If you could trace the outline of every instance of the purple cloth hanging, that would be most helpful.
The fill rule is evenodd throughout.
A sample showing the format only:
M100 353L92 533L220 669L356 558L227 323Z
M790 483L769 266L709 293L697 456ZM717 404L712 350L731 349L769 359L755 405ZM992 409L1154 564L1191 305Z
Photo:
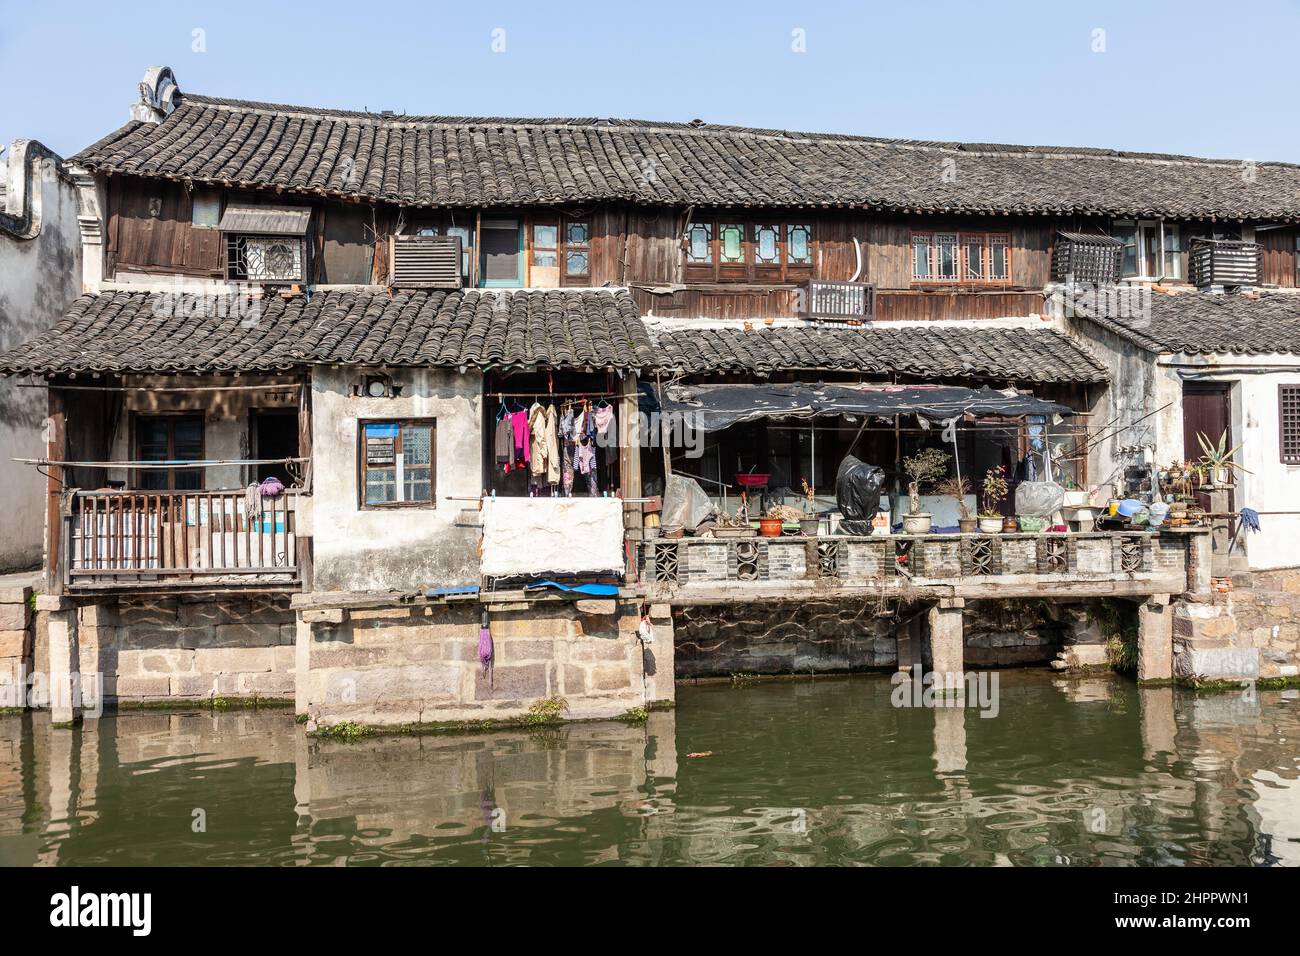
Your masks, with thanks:
M492 680L492 666L494 659L494 647L490 629L485 617L480 629L478 656L483 668L483 673L489 677L490 687Z

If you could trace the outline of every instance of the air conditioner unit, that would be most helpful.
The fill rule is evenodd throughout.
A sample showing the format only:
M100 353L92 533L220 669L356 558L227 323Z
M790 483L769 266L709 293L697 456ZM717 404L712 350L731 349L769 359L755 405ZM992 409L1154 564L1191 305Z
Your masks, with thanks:
M461 237L456 235L443 236L392 236L389 243L390 285L407 288L456 289L462 287L462 262Z

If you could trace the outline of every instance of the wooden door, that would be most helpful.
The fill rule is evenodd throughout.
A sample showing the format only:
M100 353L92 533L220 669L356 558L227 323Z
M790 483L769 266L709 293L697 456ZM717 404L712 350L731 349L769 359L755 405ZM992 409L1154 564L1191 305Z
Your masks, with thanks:
M1194 461L1203 455L1198 436L1203 434L1211 445L1217 445L1221 435L1227 433L1226 447L1231 448L1234 444L1231 430L1230 383L1183 383L1183 417L1184 459ZM1197 494L1202 509L1209 510L1209 495ZM1230 493L1230 509L1234 507Z

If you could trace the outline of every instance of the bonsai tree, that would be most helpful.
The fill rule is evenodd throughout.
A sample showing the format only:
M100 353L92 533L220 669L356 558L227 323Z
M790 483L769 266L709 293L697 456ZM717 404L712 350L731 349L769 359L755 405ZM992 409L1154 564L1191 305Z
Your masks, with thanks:
M959 511L960 516L962 520L970 520L972 516L965 500L965 496L970 493L970 481L964 477L960 478L952 477L942 481L936 486L936 490L939 494L955 498Z
M1005 469L1001 464L987 470L982 483L982 506L979 513L979 517L1001 517L1000 505L1008 492L1008 483L1005 476Z
M922 485L936 481L946 475L949 457L948 453L936 448L928 448L919 452L914 456L903 459L902 465L904 473L910 478L908 487L909 505L909 514L921 514L920 493Z

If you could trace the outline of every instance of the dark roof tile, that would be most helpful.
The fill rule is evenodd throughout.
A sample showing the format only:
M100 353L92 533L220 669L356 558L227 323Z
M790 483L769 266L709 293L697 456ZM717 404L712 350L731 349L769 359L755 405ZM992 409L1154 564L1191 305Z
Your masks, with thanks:
M1043 382L1094 382L1108 379L1106 368L1071 338L1049 329L993 329L976 326L903 326L883 328L829 328L817 326L732 327L669 325L649 319L646 324L660 354L660 366L691 374L712 372L841 371L883 375L891 373L938 378L988 378Z
M449 366L523 366L640 368L654 364L653 346L627 291L566 290L466 291L334 291L289 297L271 296L254 300L256 309L248 309L249 300L126 291L82 296L52 329L0 356L0 374L41 374L76 372L217 371L265 371L315 364Z
M1276 353L1300 355L1300 293L1266 293L1255 295L1184 292L1173 294L1154 292L1150 296L1150 310L1114 318L1074 306L1072 315L1089 319L1149 351L1162 352L1264 354Z
M132 122L80 152L72 161L103 172L350 197L422 207L576 203L605 200L661 204L776 206L821 205L970 213L990 212L1265 219L1300 217L1300 166L1257 162L1246 177L1241 162L1099 149L929 142L691 124L581 118L538 119L396 116L247 102L187 94L161 124Z

